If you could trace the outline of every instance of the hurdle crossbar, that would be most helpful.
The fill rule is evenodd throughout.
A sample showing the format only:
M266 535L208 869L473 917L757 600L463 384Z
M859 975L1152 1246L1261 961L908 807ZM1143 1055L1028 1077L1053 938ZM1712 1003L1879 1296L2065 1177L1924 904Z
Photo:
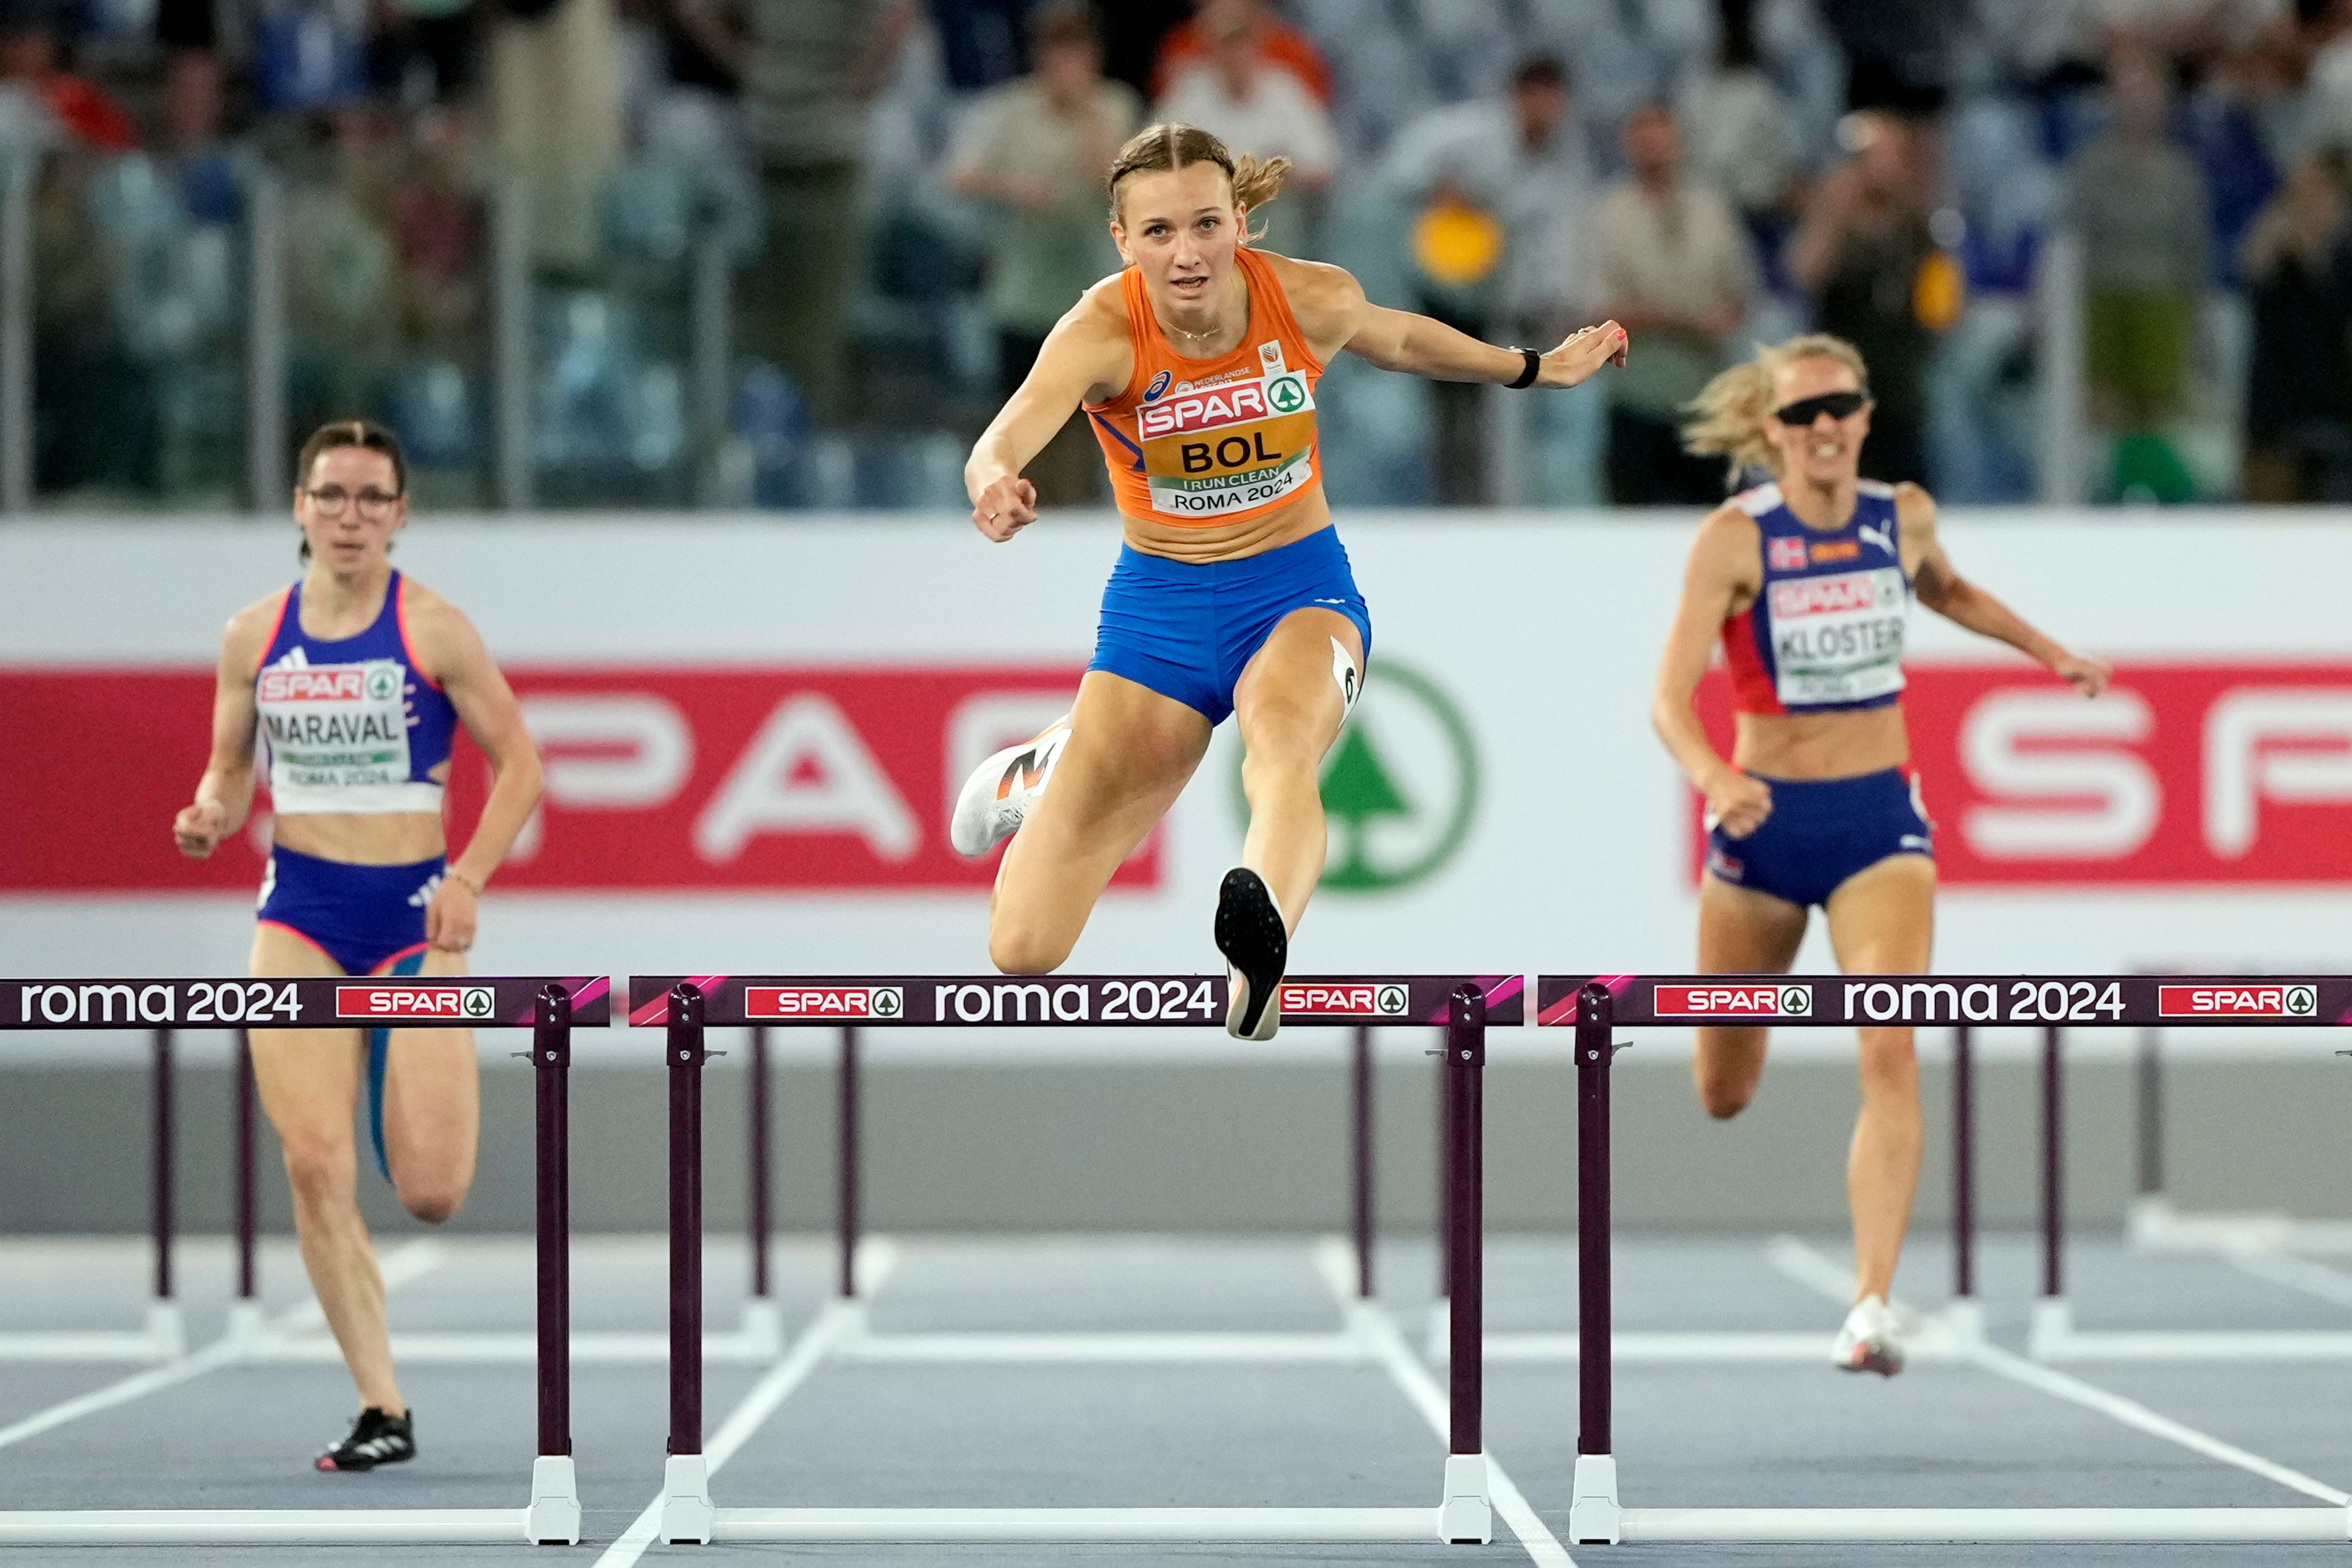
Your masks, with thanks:
M1286 981L1281 1002L1288 1026L1444 1024L1453 1123L1449 1217L1453 1323L1449 1451L1435 1507L1351 1509L721 1509L711 1501L703 1441L701 1342L701 1079L709 1026L749 1024L773 1026L1213 1026L1224 1016L1226 981L1214 976L752 977L634 976L628 1015L633 1026L667 1028L670 1130L671 1420L660 1528L666 1542L1245 1542L1491 1541L1493 1509L1484 1450L1480 1345L1483 1215L1483 1074L1487 1025L1523 1022L1524 983L1517 976L1347 977ZM1091 1347L1068 1335L877 1335L856 1324L844 1330L838 1354L871 1360L1084 1360L1090 1347L1110 1361L1235 1359L1339 1359L1347 1336L1104 1336ZM855 1089L845 1090L845 1149L855 1149ZM854 1242L854 1205L845 1205L844 1243ZM845 1163L845 1188L853 1191L854 1161Z
M601 976L402 978L0 980L0 1031L237 1026L240 1030L334 1027L467 1028L530 1027L536 1093L537 1449L525 1504L510 1509L0 1510L0 1544L478 1542L578 1543L581 1515L572 1450L570 1409L568 1077L573 1029L610 1023L610 983ZM226 1365L226 1344L197 1354Z
M2152 1024L2352 1025L2352 976L2251 980L2230 977L1812 976L1720 974L1690 976L1538 976L1538 1025L1573 1027L1579 1108L1580 1420L1570 1527L1572 1544L1650 1541L1709 1542L2194 1542L2352 1540L2352 1511L2344 1507L2183 1509L1627 1509L1621 1501L1612 1435L1610 1090L1617 1027L1717 1023L1784 1026L1943 1026L2042 1027L2045 1132L2058 1118L2059 1027L2143 1026ZM2061 1289L2058 1173L2053 1158L2044 1160L2044 1303Z

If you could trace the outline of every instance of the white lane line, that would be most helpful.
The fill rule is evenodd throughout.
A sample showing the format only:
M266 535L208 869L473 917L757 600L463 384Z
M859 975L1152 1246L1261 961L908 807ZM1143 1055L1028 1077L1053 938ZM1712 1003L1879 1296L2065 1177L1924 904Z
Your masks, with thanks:
M853 1258L853 1276L861 1294L856 1301L831 1300L793 1342L787 1353L746 1394L704 1446L708 1475L713 1479L756 1432L821 1365L839 1343L862 1332L866 1304L877 1294L900 1259L898 1247L887 1238L871 1237L860 1242ZM631 1568L659 1537L666 1494L658 1490L645 1509L597 1560L595 1568Z
M0 1449L19 1443L83 1417L122 1405L240 1360L247 1348L244 1340L226 1335L196 1352L53 1405L0 1429ZM394 1251L380 1264L387 1291L427 1273L444 1259L436 1242L422 1238ZM276 1333L318 1318L316 1300L308 1300L270 1321L265 1331Z
M2352 1505L2352 1494L2156 1412L2143 1405L1984 1342L1968 1348L1968 1359L1999 1375L2106 1415L2125 1425L2338 1507ZM1842 1301L1851 1299L1852 1277L1834 1261L1795 1237L1775 1237L1767 1252L1772 1262L1785 1276Z
M1450 1437L1451 1403L1423 1363L1413 1354L1393 1321L1374 1304L1359 1302L1353 1250L1344 1242L1327 1237L1313 1249L1317 1268L1351 1326L1442 1441ZM1542 1568L1576 1568L1572 1559L1504 1469L1489 1447L1486 1461L1487 1482L1495 1507L1534 1563Z
M2342 1306L2352 1307L2352 1276L2317 1261L2274 1252L2241 1247L2226 1247L2219 1255L2242 1273Z

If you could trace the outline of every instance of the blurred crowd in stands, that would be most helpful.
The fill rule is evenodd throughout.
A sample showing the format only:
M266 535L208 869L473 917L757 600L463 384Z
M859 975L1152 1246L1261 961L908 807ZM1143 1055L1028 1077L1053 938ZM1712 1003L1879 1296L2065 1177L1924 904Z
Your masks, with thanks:
M1331 489L1339 502L1707 502L1726 476L1678 450L1678 410L1714 371L1753 342L1818 325L1862 347L1878 405L1864 466L1968 502L2034 498L2052 348L2049 257L2079 257L2067 343L2085 382L2092 495L2101 500L2352 500L2352 0L0 0L0 153L33 155L37 463L45 496L239 501L255 204L268 202L280 233L290 424L356 408L400 428L436 500L487 502L499 216L528 289L530 453L546 504L954 505L961 452L1079 290L1114 268L1100 175L1118 142L1152 119L1181 119L1294 166L1265 245L1350 267L1374 295L1500 341L1540 343L1607 315L1633 330L1633 363L1588 387L1500 402L1486 388L1431 387L1341 362L1324 405ZM695 277L716 258L732 298L717 412L697 419ZM1049 500L1102 500L1100 464L1074 428L1036 466Z

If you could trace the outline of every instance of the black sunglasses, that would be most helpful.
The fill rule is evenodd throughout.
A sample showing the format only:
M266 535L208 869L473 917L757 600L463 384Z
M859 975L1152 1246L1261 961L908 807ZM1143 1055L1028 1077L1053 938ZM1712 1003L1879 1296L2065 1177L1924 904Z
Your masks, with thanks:
M1869 400L1866 394L1859 391L1839 391L1795 401L1774 411L1774 418L1786 426L1811 426L1823 413L1839 421L1850 417L1866 405Z

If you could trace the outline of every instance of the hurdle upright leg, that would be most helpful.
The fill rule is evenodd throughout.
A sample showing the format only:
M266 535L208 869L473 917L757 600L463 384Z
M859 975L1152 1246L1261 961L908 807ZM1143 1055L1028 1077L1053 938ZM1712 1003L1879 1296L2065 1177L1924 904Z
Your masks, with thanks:
M571 997L562 986L551 984L542 990L535 1007L531 1058L535 1080L538 1447L525 1524L527 1538L535 1543L577 1544L581 1536L581 1514L571 1436L568 1092L572 1014Z
M703 1440L702 1099L701 1070L708 1058L703 993L690 983L678 984L670 994L667 1054L669 1089L670 1424L661 1524L663 1540L672 1542L708 1542L711 1538L713 1513Z
M1357 1264L1357 1297L1367 1302L1374 1297L1374 1098L1371 1027L1360 1024L1354 1031L1350 1061L1351 1098L1351 1217Z
M235 1236L236 1286L229 1318L230 1333L250 1340L261 1334L263 1323L257 1295L257 1098L248 1031L236 1030L232 1069L233 1122L233 1173L232 1221Z
M184 1331L175 1299L174 1259L175 1237L175 1092L173 1030L159 1027L152 1033L151 1079L152 1112L151 1223L152 1247L152 1295L147 1310L145 1328L155 1359L168 1360L184 1352Z
M1444 1076L1449 1085L1450 1205L1445 1219L1450 1318L1450 1433L1440 1525L1441 1537L1451 1542L1487 1542L1493 1538L1492 1511L1483 1440L1483 1070L1486 1061L1486 1006L1483 990L1473 984L1457 989L1450 1003Z
M845 1300L856 1297L856 1258L861 1226L860 1065L857 1029L845 1024L840 1033L836 1100L837 1295Z
M2041 1295L2035 1305L2030 1330L2030 1348L2036 1355L2054 1352L2072 1331L2071 1312L2063 1290L2063 1120L2062 1032L2056 1024L2044 1027L2041 1058L2041 1201L2042 1265Z
M1574 1058L1578 1086L1579 1430L1570 1521L1571 1541L1578 1543L1614 1543L1622 1539L1623 1521L1613 1453L1612 1410L1611 1068L1614 1054L1612 1000L1606 987L1595 981L1579 991Z
M747 1226L751 1261L751 1299L745 1305L740 1344L753 1357L779 1354L783 1340L782 1315L772 1295L772 1248L773 1187L770 1030L762 1024L751 1027L747 1089Z
M1977 1222L1976 1197L1975 1058L1970 1026L1964 1024L1955 1026L1953 1067L1953 1164L1954 1184L1953 1216L1954 1289L1956 1319L1963 1331L1974 1332L1981 1330L1980 1308L1976 1300L1975 1245Z

